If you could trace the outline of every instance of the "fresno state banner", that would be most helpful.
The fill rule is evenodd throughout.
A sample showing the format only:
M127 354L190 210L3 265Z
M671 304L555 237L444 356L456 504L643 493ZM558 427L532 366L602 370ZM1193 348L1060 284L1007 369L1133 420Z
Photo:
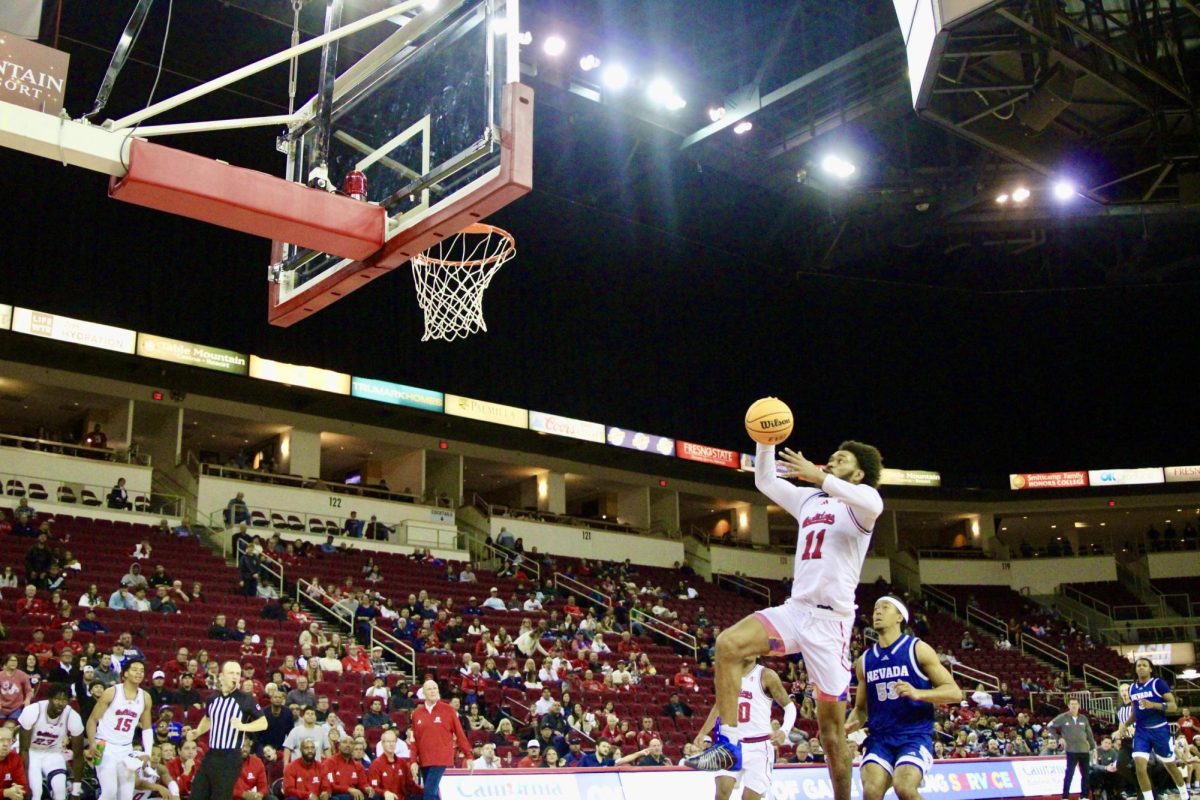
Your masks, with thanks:
M739 452L678 440L676 440L676 454L678 458L730 468L738 469L742 461Z

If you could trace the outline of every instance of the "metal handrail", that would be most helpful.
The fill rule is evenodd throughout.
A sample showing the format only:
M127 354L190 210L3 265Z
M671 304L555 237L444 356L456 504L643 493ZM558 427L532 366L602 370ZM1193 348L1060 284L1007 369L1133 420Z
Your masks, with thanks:
M396 662L408 668L408 675L410 683L415 682L417 673L416 658L416 651L412 646L392 633L372 625L370 629L370 644L372 649L377 646L381 648L392 656Z
M11 472L0 472L0 486L5 493L9 492L8 481L13 480L21 482L23 486L22 494L5 494L10 497L26 497L32 503L54 503L58 505L73 505L92 508L107 508L107 498L112 487L104 484L85 483L56 477L47 477ZM141 489L127 489L133 509L113 509L158 515L181 516L185 498L167 493L154 492L151 488ZM47 498L29 499L29 484L40 484L46 490ZM59 499L60 489L69 489L75 498L73 502ZM92 492L98 503L85 503L82 496L83 489ZM151 497L164 498L167 502L156 509L152 507ZM138 509L138 497L145 499L146 508Z
M1090 683L1094 683L1104 687L1110 691L1118 691L1121 681L1118 677L1097 668L1090 664L1085 663L1082 668L1082 675L1086 686Z
M956 599L950 594L932 585L927 584L923 584L921 588L921 592L923 596L927 596L932 600L945 608L948 608L954 616L958 617L958 604Z
M279 596L282 597L285 591L284 582L283 566L282 562L270 555L265 550L260 553L260 570L266 569L267 573L275 577L278 582L278 586ZM239 539L236 554L236 559L238 562L245 553L247 542Z
M147 466L153 465L150 454L136 455L127 450L122 451L97 448L57 441L0 433L0 447L10 447L33 450L58 455L96 460L98 456L104 456L103 460Z
M631 623L636 621L644 627L650 630L676 642L692 651L692 661L698 660L698 642L695 636L677 627L663 621L647 613L640 608L631 609L630 616Z
M719 586L724 582L745 590L763 599L768 607L772 605L770 588L767 585L744 576L721 574L714 574L714 582Z
M999 689L1000 680L997 676L959 662L951 665L951 670L952 675L961 676L974 683L982 683L986 688L994 691ZM968 694L964 689L964 697Z
M1070 673L1070 658L1067 652L1041 642L1034 636L1022 634L1020 638L1020 646L1022 654L1044 659L1057 663L1066 671ZM1033 651L1033 653L1026 652L1028 650Z
M975 606L967 605L966 610L966 617L968 621L1004 637L1004 639L1011 642L1009 625L1000 618L985 611Z
M327 599L331 602L327 605L321 602L320 606L346 627L352 637L354 632L353 614L345 615L341 613L336 600L323 589L318 582L305 579L300 579L295 583L297 604L302 604L305 599L311 604L316 602L314 595L309 593L308 589L314 586L318 589L315 597Z
M333 483L314 477L275 473L225 466L203 462L198 462L200 474L220 478L316 490L326 492L359 496L368 499L373 499L410 504L421 504L421 496L409 492L397 492L386 488L371 486Z
M596 588L591 587L578 580L560 572L554 572L554 584L556 589L563 585L580 597L602 605L608 610L612 610L615 604L612 596Z
M1076 601L1087 607L1099 612L1110 619L1114 619L1113 608L1111 605L1080 590L1076 587L1069 584L1061 584L1060 589L1063 596Z

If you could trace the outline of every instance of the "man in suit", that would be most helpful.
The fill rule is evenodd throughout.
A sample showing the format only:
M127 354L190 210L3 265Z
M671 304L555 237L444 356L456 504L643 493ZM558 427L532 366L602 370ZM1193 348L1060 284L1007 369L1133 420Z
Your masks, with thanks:
M109 508L128 510L132 509L132 504L129 500L128 490L125 488L126 480L124 477L118 479L117 483L110 492L107 498L107 504Z
M79 700L84 697L86 693L81 666L77 665L77 655L71 647L62 647L59 659L49 671L47 681L52 684L62 684L67 687L71 698Z

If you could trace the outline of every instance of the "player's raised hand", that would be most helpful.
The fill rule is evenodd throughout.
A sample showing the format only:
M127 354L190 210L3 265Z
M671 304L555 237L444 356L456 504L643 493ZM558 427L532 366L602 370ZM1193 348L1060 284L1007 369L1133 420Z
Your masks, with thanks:
M777 453L777 461L785 468L780 473L781 477L797 478L809 482L820 482L824 473L800 452L794 451L789 448L785 448Z

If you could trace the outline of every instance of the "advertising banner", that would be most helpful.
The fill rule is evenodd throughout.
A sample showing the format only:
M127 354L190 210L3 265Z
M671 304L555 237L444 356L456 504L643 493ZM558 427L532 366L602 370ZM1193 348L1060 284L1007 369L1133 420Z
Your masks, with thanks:
M602 444L605 442L605 428L602 424L569 418L538 411L529 411L529 428L534 431Z
M741 455L736 451L727 450L710 446L683 441L676 441L676 456L682 459L736 469L740 468L741 462Z
M529 427L528 410L486 401L450 394L445 394L444 399L444 412L449 415L525 429Z
M145 333L137 333L137 353L142 356L186 365L234 374L246 375L248 371L248 356L234 351L181 341Z
M354 376L352 380L351 395L358 398L442 413L444 409L444 395L440 392L378 380Z
M940 487L941 483L940 473L934 471L897 469L893 468L882 468L880 484L885 485L910 486Z
M0 29L0 100L40 112L56 115L63 109L66 82L70 57L68 53L14 36ZM37 27L35 23L32 27L32 39L37 37Z
M12 306L10 305L0 304L0 330L9 330L11 326L12 314Z
M662 800L666 798L705 798L713 793L713 774L685 769L612 769L581 772L559 772L551 774L529 770L476 771L472 773L450 771L440 785L443 800L630 800ZM1022 759L973 759L936 762L921 787L922 796L947 800L999 800L1003 798L1058 796L1066 766L1064 757L1035 757ZM834 794L825 765L775 767L767 800L829 800ZM862 798L861 782L856 768L851 791L852 798ZM1074 774L1071 792L1079 792L1079 773ZM735 788L730 800L739 800L741 790ZM895 800L894 791L884 797Z
M1195 466L1181 466L1167 467L1163 470L1166 483L1200 481L1200 465Z
M307 366L272 361L251 355L249 371L250 377L293 386L297 386L345 395L350 393L351 375Z
M620 428L609 426L606 432L606 440L610 445L668 456L674 455L676 443L674 439L638 432L630 431Z
M1114 648L1132 663L1138 658L1148 658L1154 665L1165 666L1190 665L1195 662L1195 647L1190 641L1173 643L1118 645Z
M134 354L136 342L136 331L73 319L68 317L18 307L13 309L11 325L13 331L36 336L55 339L85 346L129 354Z
M1160 484L1164 482L1163 468L1158 467L1151 468L1090 470L1088 474L1090 485L1094 487L1125 485Z
M1067 488L1084 487L1088 486L1088 473L1084 471L1071 471L1067 472L1039 473L1010 474L1010 487L1014 490Z

